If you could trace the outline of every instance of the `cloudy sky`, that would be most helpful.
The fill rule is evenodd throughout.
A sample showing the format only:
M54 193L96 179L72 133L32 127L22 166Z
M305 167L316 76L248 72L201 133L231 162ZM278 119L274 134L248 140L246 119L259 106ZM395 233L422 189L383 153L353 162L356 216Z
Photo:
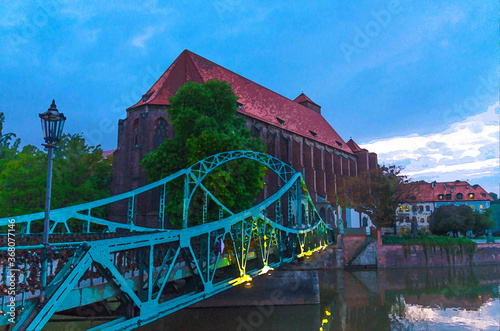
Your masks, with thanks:
M0 111L6 114L5 132L16 132L24 144L40 145L42 138L37 114L47 109L53 99L68 118L64 132L83 133L90 143L110 150L116 147L118 119L126 117L125 109L135 103L183 50L188 49L291 99L303 92L322 107L323 115L346 141L351 137L362 146L379 153L380 162L401 164L411 178L431 181L465 179L481 184L487 191L499 192L498 25L498 0L392 1L249 1L245 0L183 1L72 1L66 0L20 1L0 1L0 61Z

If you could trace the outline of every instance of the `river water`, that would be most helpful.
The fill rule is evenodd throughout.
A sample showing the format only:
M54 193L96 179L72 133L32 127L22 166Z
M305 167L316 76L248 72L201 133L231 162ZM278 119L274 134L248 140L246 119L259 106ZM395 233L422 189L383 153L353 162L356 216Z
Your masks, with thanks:
M500 330L500 266L483 266L479 267L459 267L373 270L318 270L320 297L319 303L303 305L274 305L214 308L187 308L144 326L138 330L235 330L242 331L265 330L434 330Z

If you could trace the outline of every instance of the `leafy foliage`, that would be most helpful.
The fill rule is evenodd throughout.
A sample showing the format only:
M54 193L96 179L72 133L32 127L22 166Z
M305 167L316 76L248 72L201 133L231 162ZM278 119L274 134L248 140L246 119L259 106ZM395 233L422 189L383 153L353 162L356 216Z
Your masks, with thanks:
M110 188L112 176L112 157L108 156L105 160L102 156L103 151L99 146L95 147L86 145L85 140L80 134L73 134L71 135L64 135L58 145L61 148L55 152L53 183L53 189L55 200L55 207L62 207L92 201L110 196Z
M3 112L0 112L0 169L4 168L3 167L3 162L10 159L15 155L20 144L20 139L18 138L14 140L12 139L17 136L13 133L2 134L3 124L5 120L5 116Z
M64 134L58 145L59 149L54 154L52 191L51 208L57 208L86 202L110 196L110 188L112 168L112 158L102 159L102 150L99 146L91 147L85 144L85 140L78 134ZM47 154L36 147L28 144L20 152L15 148L11 148L8 154L3 154L0 160L0 217L12 216L43 211L45 206L45 199L47 168Z
M476 211L474 213L474 220L473 227L470 229L476 234L483 233L486 231L495 227L495 221L493 217L494 208L491 207L487 209L482 213L480 213Z
M188 167L198 161L214 154L235 150L250 150L264 152L264 147L260 139L254 138L251 131L246 128L246 124L243 117L237 115L237 99L228 83L215 80L210 80L203 84L189 82L179 89L176 95L168 100L171 106L168 111L169 119L175 130L175 138L165 140L157 149L146 155L141 164L145 166L146 171L150 180L157 180ZM234 212L242 211L249 208L255 200L259 191L263 186L263 178L265 170L261 165L255 162L246 160L226 164L215 170L204 180L203 184L228 208ZM167 187L168 203L166 209L166 214L170 221L171 225L177 226L181 225L182 215L183 184L180 180L175 184ZM190 217L196 225L202 221L200 215L203 203L201 193L197 193L192 200L190 211Z
M438 235L445 235L449 232L456 233L463 232L465 223L465 217L468 213L466 210L464 214L459 212L458 207L454 205L441 205L433 214L429 226L431 233ZM465 207L472 213L472 210L466 206ZM470 219L467 221L471 221Z
M350 207L358 211L368 215L373 223L377 228L394 226L396 220L395 211L399 204L410 199L416 186L408 180L406 176L400 175L402 167L391 165L393 166L383 166L360 173L357 177L344 177L343 185L339 185L338 191L339 203L343 206Z
M439 235L444 235L450 232L455 235L464 234L469 231L478 234L494 227L495 225L492 215L493 210L489 208L482 213L473 210L465 205L461 205L457 206L453 205L441 205L433 214L429 226L431 233Z

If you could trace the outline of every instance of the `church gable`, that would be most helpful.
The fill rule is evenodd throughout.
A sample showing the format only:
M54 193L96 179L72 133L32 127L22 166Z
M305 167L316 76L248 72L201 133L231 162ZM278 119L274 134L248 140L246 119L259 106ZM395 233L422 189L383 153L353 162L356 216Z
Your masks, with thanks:
M234 92L239 99L238 111L244 115L270 124L299 135L319 142L348 153L353 154L352 150L321 115L320 107L306 96L302 95L304 105L297 101L293 101L250 80L196 54L185 49L145 95L148 98L144 98L128 109L133 109L145 105L169 105L168 98L176 93L178 89L188 81L205 82L211 79L216 79L230 83Z

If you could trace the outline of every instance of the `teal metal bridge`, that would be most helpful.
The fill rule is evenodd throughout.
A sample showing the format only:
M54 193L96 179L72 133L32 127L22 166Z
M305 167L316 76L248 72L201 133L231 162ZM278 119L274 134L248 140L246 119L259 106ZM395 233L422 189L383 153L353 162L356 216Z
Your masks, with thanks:
M93 202L52 210L50 246L45 247L36 243L40 236L32 233L34 223L44 218L44 213L38 213L0 219L0 227L17 230L14 236L4 234L0 250L2 326L13 322L13 330L41 330L55 313L98 302L104 303L115 318L90 330L130 330L162 317L232 287L249 281L255 277L303 256L324 248L334 242L334 231L319 215L310 197L301 174L280 160L265 154L248 151L233 151L214 155L163 179L126 193ZM225 206L203 184L203 180L216 168L228 162L246 158L262 164L279 177L279 189L265 200L242 212L234 213ZM169 198L165 187L175 180L182 180L184 189L182 216L183 229L178 230L165 230L165 210ZM158 227L152 228L136 225L134 208L137 197L151 190L159 195ZM110 221L100 217L98 211L114 203L121 203L127 207L124 223ZM194 193L201 190L203 198L202 224L188 227ZM39 278L42 263L48 263L47 285L43 286ZM218 208L218 219L209 220L210 208ZM76 221L83 232L75 235L73 227ZM91 232L96 225L107 230L100 233ZM64 229L67 234L57 234L57 229Z

